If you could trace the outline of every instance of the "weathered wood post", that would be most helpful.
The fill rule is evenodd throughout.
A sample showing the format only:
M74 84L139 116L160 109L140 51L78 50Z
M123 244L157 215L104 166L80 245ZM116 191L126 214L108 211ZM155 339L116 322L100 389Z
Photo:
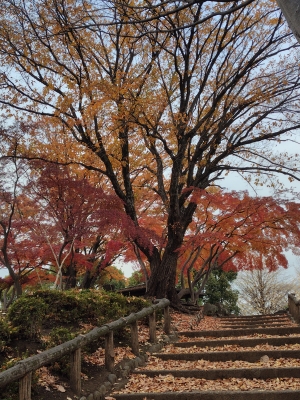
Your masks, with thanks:
M113 372L114 370L114 346L113 335L113 331L110 331L105 337L105 367L109 372Z
M153 313L149 315L149 339L151 343L157 342L156 341L156 314L154 310Z
M295 321L295 322L300 323L300 301L296 299L295 295L294 293L290 293L289 295L288 293L288 300L289 312Z
M81 348L79 348L70 354L70 386L74 393L79 396L81 392Z
M32 376L32 372L30 372L25 375L19 381L19 400L31 400L31 386Z
M164 309L164 333L168 335L169 333L170 335L171 327L171 321L170 310L169 306L166 306Z
M138 325L136 320L135 322L131 324L131 345L132 351L134 355L139 356L139 348L138 331Z

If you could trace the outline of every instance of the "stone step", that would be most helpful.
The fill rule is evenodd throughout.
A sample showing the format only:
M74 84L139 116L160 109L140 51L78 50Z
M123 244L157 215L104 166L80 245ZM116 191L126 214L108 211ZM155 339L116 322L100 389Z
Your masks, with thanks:
M294 326L290 324L278 323L260 323L252 324L254 323L250 324L242 324L222 325L221 324L220 329L248 329L267 328L272 328L289 327Z
M172 360L180 361L176 364L177 369L137 370L132 373L133 384L129 389L134 393L124 394L111 394L117 400L230 400L300 400L300 367L268 367L260 361L263 356L267 356L271 359L287 358L300 359L300 349L255 350L254 346L266 344L273 346L295 345L300 344L300 326L291 325L291 320L287 314L278 315L239 317L222 317L220 329L211 331L196 331L178 332L179 337L185 336L192 341L172 343L178 353L166 352L151 354L164 361L171 361L167 364L172 368ZM252 368L219 368L203 369L189 369L182 363L184 369L179 369L182 361L186 362L193 361L206 360L210 362L243 361L257 364ZM201 348L231 346L238 346L233 350L225 351L201 351ZM140 382L139 389L145 393L135 393L134 381ZM164 383L167 392L148 392L154 390L163 390ZM281 382L285 382L287 390L282 389ZM219 390L206 390L212 387ZM293 386L297 390L289 390ZM293 383L297 378L298 383ZM156 367L159 368L159 360ZM257 338L256 335L263 335ZM202 386L204 390L199 390Z
M247 323L266 322L278 322L285 321L290 322L292 321L290 317L288 316L281 316L283 317L275 318L250 318L252 319L246 318L221 318L220 321L221 324L226 323Z
M188 400L300 400L300 389L296 390L284 390L272 391L268 390L234 391L201 391L179 392L150 393L146 393L114 394L113 397L117 400Z
M231 326L238 325L243 326L262 325L280 325L280 324L292 326L296 326L291 319L282 319L280 320L252 320L248 321L244 320L238 321L239 320L228 321L228 320L220 322L220 327L227 326Z
M229 320L224 320L220 321L220 323L221 325L226 324L256 324L260 323L267 324L275 324L282 323L282 322L291 324L292 320L288 318L283 318L285 319L280 318L282 319L263 319L243 320L235 320L237 319Z
M212 362L216 361L239 361L258 362L260 358L266 355L270 358L276 359L281 358L300 358L300 349L298 350L268 350L246 351L239 350L233 351L197 352L189 353L153 353L154 356L163 360L180 360L191 361L202 360L208 360Z
M246 316L240 315L236 315L222 316L218 318L221 320L226 320L226 319L230 320L235 319L239 320L244 319L248 320L257 319L264 319L262 320L269 319L275 319L287 317L290 317L290 314L287 312L283 312L285 313L275 314L257 315L250 315Z
M173 347L180 347L184 348L193 347L197 347L201 348L208 347L212 347L228 345L239 345L242 347L254 347L261 344L267 344L275 346L282 346L286 344L296 344L300 343L300 336L296 336L292 337L282 336L284 337L273 338L275 337L259 338L255 338L225 339L205 340L199 341L179 342L173 343Z
M188 370L151 370L133 371L132 375L145 375L149 377L171 375L175 377L202 379L211 380L235 378L242 379L263 379L261 380L280 378L300 378L300 367L290 367L274 368L268 367L270 368L243 368L213 369L203 370L199 369L193 370L194 369Z
M291 334L300 334L300 326L288 326L290 327L260 328L250 328L232 329L208 331L195 331L197 330L179 332L179 336L194 337L227 337L234 336L232 337L259 334L263 334L279 336Z

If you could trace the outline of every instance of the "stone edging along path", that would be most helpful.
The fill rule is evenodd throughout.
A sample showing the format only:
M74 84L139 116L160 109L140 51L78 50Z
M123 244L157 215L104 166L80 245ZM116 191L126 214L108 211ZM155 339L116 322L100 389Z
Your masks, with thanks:
M128 376L137 368L141 366L145 366L149 358L149 354L153 354L161 351L164 346L177 340L178 340L178 335L175 333L171 335L165 335L159 342L148 347L140 355L129 360L124 360L119 363L118 367L119 367L115 374L109 374L106 382L100 384L98 389L91 393L87 396L83 396L78 399L81 400L104 400L113 389L120 388L124 387L128 380ZM107 398L111 398L110 396Z

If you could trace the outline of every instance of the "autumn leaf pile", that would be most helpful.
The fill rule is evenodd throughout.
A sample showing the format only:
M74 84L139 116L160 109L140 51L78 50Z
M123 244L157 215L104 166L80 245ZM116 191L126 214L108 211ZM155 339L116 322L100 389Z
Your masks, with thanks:
M172 321L172 325L175 330L182 331L189 331L192 329L196 329L197 331L202 330L200 331L209 330L217 330L221 327L221 323L220 319L213 317L206 316L198 322L197 315L182 314L174 311L171 315Z
M47 367L42 367L37 371L38 377L38 384L41 386L45 387L47 391L51 391L52 389L56 390L60 392L65 392L66 390L63 385L62 385L58 382L58 378L52 375Z

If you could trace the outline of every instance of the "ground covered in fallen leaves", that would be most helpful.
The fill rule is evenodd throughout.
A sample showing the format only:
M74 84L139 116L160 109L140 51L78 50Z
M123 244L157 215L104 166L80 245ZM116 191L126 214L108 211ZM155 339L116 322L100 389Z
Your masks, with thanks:
M46 366L37 371L37 385L33 393L32 400L48 400L51 392L56 400L68 400L79 399L71 392L67 378L63 379L50 371ZM87 395L95 391L107 378L108 373L104 370L105 356L104 347L98 347L92 354L83 353L82 384L82 396ZM218 329L220 323L218 318L210 317L206 317L199 322L195 315L183 314L176 312L171 312L172 322L172 331L188 331L192 329L205 330ZM115 364L117 368L118 363L124 359L131 359L135 357L130 348L129 342L125 340L122 344L115 342ZM149 340L149 326L139 323L138 328L140 345L146 347L150 345ZM164 335L162 324L157 323L157 340L160 341ZM94 328L91 325L90 329Z
M226 369L249 368L261 368L274 367L278 368L283 367L283 368L290 367L300 367L300 359L290 358L283 358L273 359L266 356L257 362L237 361L212 362L202 359L195 361L173 360L162 360L154 356L150 356L147 363L146 367L141 367L137 369L138 371L149 370L158 370L156 369L165 370L197 370L195 369L204 370Z
M138 376L132 375L129 382L123 390L117 393L126 393L139 392L143 393L150 392L170 392L191 391L232 390L236 391L245 390L245 391L252 390L299 390L300 384L300 378L280 378L264 380L256 379L240 379L234 378L228 379L210 380L191 378L178 378L171 375L159 375L153 378L150 378L145 375Z
M231 345L227 344L222 346L218 346L212 347L208 346L203 348L199 348L195 346L185 348L173 346L174 345L169 345L164 348L164 353L170 353L174 354L185 353L193 354L194 353L215 352L230 351L250 351L273 350L300 350L300 343L297 344L287 344L279 346L270 345L268 344L264 344L258 345L254 347L246 347L238 345Z
M159 375L154 378L150 378L142 374L137 375L131 375L127 384L120 392L124 393L137 392L191 391L200 390L246 390L300 389L300 379L291 378L271 379L265 381L257 379L250 380L233 378L214 381L191 378L177 378L170 375ZM164 361L148 353L149 359L147 366L139 368L140 372L144 370L193 369L202 370L239 368L300 367L300 360L291 358L285 359L281 358L274 360L268 357L262 358L259 362L253 363L242 361L212 362L200 359L195 361L184 361L180 360ZM48 368L44 367L37 371L37 389L33 392L32 400L47 400L52 397L58 400L72 400L79 399L71 392L67 379L62 379L56 375L51 373ZM86 396L94 391L107 380L108 373L104 368L104 347L99 347L92 353L83 353L82 394ZM194 330L200 331L229 329L222 326L222 319L214 317L205 317L200 320L195 315L181 314L177 312L172 312L172 330L182 332ZM170 344L165 346L162 352L167 353L197 353L215 351L237 351L242 348L238 345L228 344L224 346L198 348L194 345L190 348L181 348ZM117 369L120 361L124 359L130 359L135 357L131 351L129 341L115 342L115 364ZM300 344L289 344L282 346L274 346L267 344L242 349L246 350L259 350L300 349ZM139 342L146 350L149 345L149 326L139 324ZM256 334L236 337L233 339L258 338L267 338L275 336L262 334ZM196 341L207 340L217 340L228 339L228 337L218 338L210 337L198 337ZM157 340L162 340L164 334L160 323L158 323ZM181 336L179 342L195 341L195 338ZM112 395L106 399L113 399ZM292 325L292 321L287 323Z
M247 379L235 378L212 380L176 377L172 375L158 375L154 377L149 377L143 374L143 370L193 370L209 370L222 369L251 368L275 368L300 367L300 360L295 358L284 358L272 359L265 355L258 362L252 363L245 361L235 361L215 362L199 359L195 361L173 360L162 360L154 355L150 355L147 365L137 369L141 374L131 376L126 386L116 393L126 393L139 392L143 393L152 392L208 391L221 391L225 390L232 391L267 390L299 390L300 386L300 378L280 378L263 380L259 379ZM226 344L222 346L200 348L196 346L188 347L178 347L171 344L164 347L162 353L167 354L190 353L198 353L218 351L242 351L286 350L293 350L300 349L300 344L289 344L278 346L270 345L268 343L250 347L242 347L236 344ZM199 330L223 330L222 320L218 318L204 317L197 326L193 326L193 319L188 316L181 317L175 314L175 320L174 324L179 331L187 331L192 329ZM178 341L182 342L212 340L228 340L228 337L203 337L191 338L182 336ZM231 338L234 339L284 337L257 333L252 335L247 335ZM280 325L296 326L292 321L287 321ZM299 335L293 334L287 336L297 336Z

